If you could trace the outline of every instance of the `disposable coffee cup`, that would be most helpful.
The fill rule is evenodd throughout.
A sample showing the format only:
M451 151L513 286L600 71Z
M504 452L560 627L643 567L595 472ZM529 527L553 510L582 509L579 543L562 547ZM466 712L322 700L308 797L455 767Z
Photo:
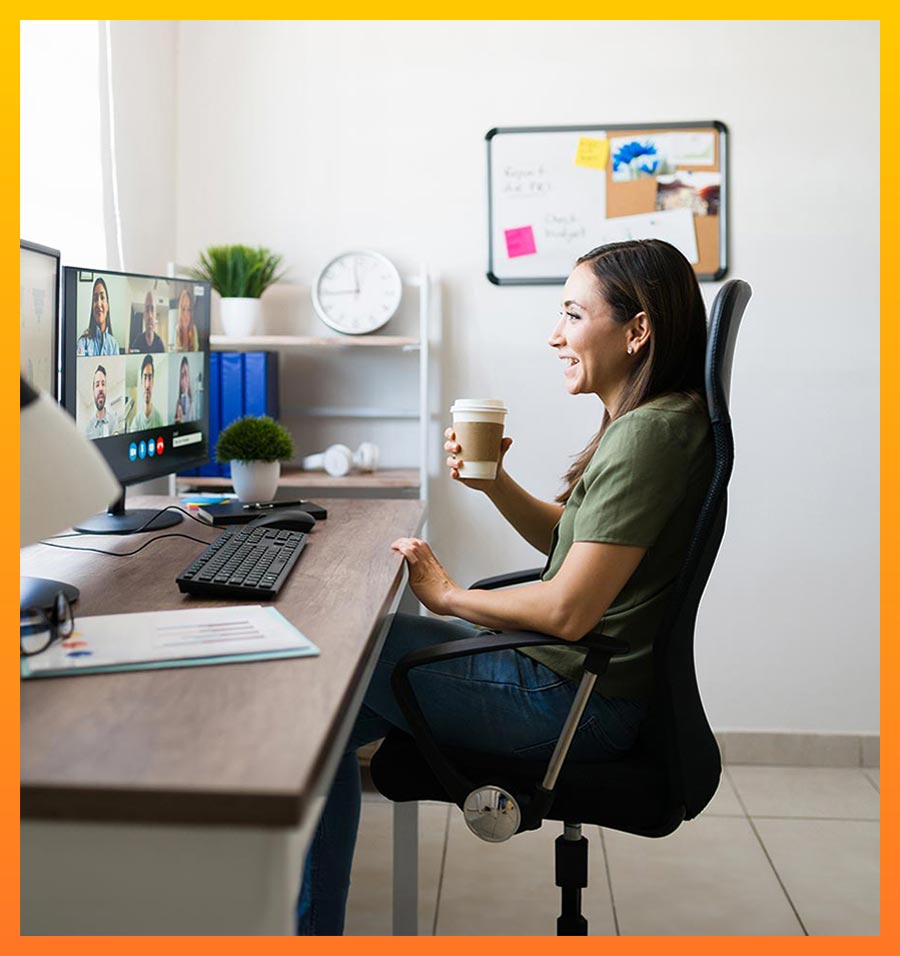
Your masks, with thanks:
M492 479L496 478L507 409L501 400L467 399L457 399L450 409L456 440L461 448L458 456L462 461L459 472L461 478L478 479Z

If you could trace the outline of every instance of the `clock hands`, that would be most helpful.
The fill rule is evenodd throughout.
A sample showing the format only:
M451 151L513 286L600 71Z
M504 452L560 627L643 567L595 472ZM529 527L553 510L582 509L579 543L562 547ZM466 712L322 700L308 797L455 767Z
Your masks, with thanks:
M360 292L358 269L358 263L354 258L353 263L353 272L354 288L350 289L321 289L322 293L329 295L346 295L351 294L359 296Z

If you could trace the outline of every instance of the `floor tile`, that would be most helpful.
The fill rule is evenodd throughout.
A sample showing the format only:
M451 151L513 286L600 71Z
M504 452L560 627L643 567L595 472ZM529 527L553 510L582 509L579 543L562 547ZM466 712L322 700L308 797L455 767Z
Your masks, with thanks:
M368 797L363 800L359 834L351 875L351 884L345 928L346 935L392 935L393 805L387 800ZM420 935L432 935L445 840L448 806L443 804L419 804L419 899L418 918Z
M465 935L554 936L560 908L560 891L554 884L554 842L563 830L561 824L548 820L540 830L521 833L501 845L485 843L469 832L459 811L451 813L446 863L438 913L437 935ZM586 827L584 833L589 841L589 887L583 891L583 914L587 920L590 935L615 935L615 930L601 840L597 827Z
M758 819L755 824L768 853L809 935L879 935L879 929L879 822L838 820Z
M604 831L615 908L621 935L679 936L686 935L802 935L802 929L747 819L702 815L663 839L649 839L608 830Z
M750 816L799 817L825 817L847 819L879 819L879 797L862 769L730 766L727 772Z
M744 811L738 799L733 786L728 776L728 769L724 767L717 791L703 812L704 815L725 816L745 816Z

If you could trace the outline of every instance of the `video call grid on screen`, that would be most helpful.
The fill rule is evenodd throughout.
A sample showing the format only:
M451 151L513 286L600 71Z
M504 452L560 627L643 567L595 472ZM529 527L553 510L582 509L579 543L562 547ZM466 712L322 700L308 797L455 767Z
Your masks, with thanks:
M210 285L193 280L68 267L64 269L64 314L63 387L66 407L75 418L77 429L96 442L120 479L126 484L208 462L208 393Z

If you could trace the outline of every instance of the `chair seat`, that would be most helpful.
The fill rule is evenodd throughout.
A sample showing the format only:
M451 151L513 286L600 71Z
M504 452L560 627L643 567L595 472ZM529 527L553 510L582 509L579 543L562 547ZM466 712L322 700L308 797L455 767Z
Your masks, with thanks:
M556 785L554 800L546 819L597 825L649 837L661 837L673 832L684 819L684 810L667 800L669 789L659 762L646 752L638 750L613 762L597 764L565 764ZM370 768L375 787L391 801L431 800L453 802L431 770L412 737L399 731L392 731L373 756ZM515 794L531 793L543 776L547 762L505 758L470 750L445 748L444 753L475 786L489 783L500 786Z

